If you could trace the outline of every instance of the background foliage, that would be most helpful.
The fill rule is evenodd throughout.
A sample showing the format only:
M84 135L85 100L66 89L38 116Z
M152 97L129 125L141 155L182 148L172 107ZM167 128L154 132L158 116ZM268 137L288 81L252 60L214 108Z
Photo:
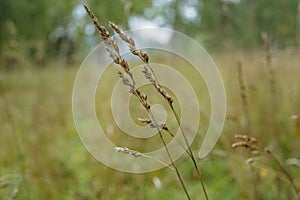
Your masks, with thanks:
M112 20L121 25L126 29L137 26L132 19L150 20L157 26L172 28L185 33L201 42L207 48L219 49L225 47L232 46L244 49L256 47L261 44L260 35L262 31L269 33L273 45L279 48L296 45L299 26L297 19L297 8L298 0L179 0L168 0L164 1L154 0L139 1L135 0L113 0L109 1L95 0L85 2L70 0L59 1L28 0L24 1L0 1L0 55L5 56L9 63L14 62L12 58L20 56L15 54L22 53L38 64L44 64L46 58L64 54L71 60L76 53L82 53L82 50L87 50L98 42L98 38L91 39L90 35L93 31L91 23L83 11L81 4L86 3L92 7L96 15L105 24L108 20ZM130 20L133 22L130 27Z

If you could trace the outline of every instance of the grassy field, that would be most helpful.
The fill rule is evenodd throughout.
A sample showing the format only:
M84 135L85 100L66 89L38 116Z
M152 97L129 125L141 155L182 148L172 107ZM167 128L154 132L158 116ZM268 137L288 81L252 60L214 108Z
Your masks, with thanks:
M78 67L59 67L53 64L44 69L26 69L19 71L0 71L0 78L0 199L116 199L121 200L130 199L186 199L173 172L167 168L146 174L130 174L119 172L109 168L95 160L87 151L82 144L77 134L72 116L72 88ZM235 142L234 134L248 134L255 137L265 146L272 150L287 171L291 174L296 185L300 190L300 167L286 160L293 158L300 159L299 149L300 137L300 104L300 50L274 51L272 55L272 65L275 71L274 80L275 92L270 91L270 79L263 52L232 53L224 54L217 53L212 55L224 79L227 97L227 118L221 138L211 154L203 160L198 160L203 175L210 199L295 199L295 194L291 185L281 170L271 159L263 157L251 164L246 164L245 160L252 156L247 150L239 149L234 149L230 146ZM183 156L177 163L187 184L188 189L193 199L203 199L201 186L194 173L192 163ZM97 115L105 126L112 125L117 134L113 139L117 142L123 140L122 132L115 126L109 113L109 100L96 98L96 102L101 101L101 105L96 103ZM237 60L242 60L250 120L249 127L245 126L245 119L239 86L237 67ZM204 106L203 116L209 119L210 110L209 96L201 79L190 78L200 101ZM110 90L110 81L117 80L117 74L111 69L106 72L107 77L104 81L104 89ZM162 182L162 188L156 188L152 181L158 178ZM205 131L209 121L204 119L199 132ZM197 152L201 143L196 141L191 147ZM140 150L144 150L143 145L137 141L134 145ZM193 77L192 71L187 70L183 72L188 76Z

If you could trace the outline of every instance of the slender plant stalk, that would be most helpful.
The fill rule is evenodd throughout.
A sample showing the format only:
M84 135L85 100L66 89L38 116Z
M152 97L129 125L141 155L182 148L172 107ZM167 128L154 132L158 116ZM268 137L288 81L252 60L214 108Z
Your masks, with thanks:
M204 192L205 198L207 200L209 199L208 196L205 185L204 180L197 165L195 158L189 145L185 134L180 123L180 119L177 113L172 104L169 104L172 110L177 122L179 126L186 143L186 144L188 148L187 154L188 152L188 154L191 158L195 168L201 184L203 192Z
M270 88L271 97L272 97L273 114L275 114L276 105L275 100L276 102L276 85L275 72L274 68L272 64L272 60L271 53L270 44L268 35L266 32L262 32L261 35L263 42L264 51L265 57L266 66L268 71Z
M277 107L278 99L276 93L276 82L275 71L272 62L271 50L270 45L268 34L266 32L262 32L261 35L263 42L263 43L265 58L266 67L268 71L269 85L270 89L271 103L271 124L271 130L274 134L277 144L280 144L280 135L278 132L278 130L277 125L278 125L276 117L277 111Z
M285 177L287 178L296 194L297 200L300 200L299 192L294 180L287 170L285 169L283 165L278 158L274 155L270 149L264 147L260 144L256 138L250 137L246 135L235 135L235 138L239 140L239 142L236 142L232 144L232 146L233 148L242 147L258 153L263 154L268 157L272 159L276 164ZM251 163L255 160L253 158L249 158L246 162L250 164Z
M208 199L208 197L204 183L204 182L198 167L194 156L187 139L185 132L184 132L180 122L180 118L173 106L173 100L170 94L167 93L165 89L163 89L158 80L154 72L149 63L149 57L147 53L144 50L136 48L134 40L129 36L124 33L117 25L111 22L109 22L109 24L115 31L120 37L123 41L129 44L129 47L132 54L139 57L144 63L145 64L143 72L145 76L154 87L157 91L157 92L161 94L170 107L175 117L182 134L186 144L187 148L186 152L192 160L194 166L201 183L203 191L204 191L205 198Z
M22 179L27 188L27 191L30 195L30 185L28 182L28 180L26 174L26 164L24 158L24 154L22 150L22 146L20 140L17 128L16 129L16 124L13 116L11 110L9 103L5 94L3 96L5 111L8 119L10 123L11 129L11 134L16 144L16 147L18 156L20 163L19 171L20 169Z
M282 172L286 177L292 186L294 191L295 191L297 199L298 200L300 200L299 192L293 178L292 177L289 173L284 167L277 157L269 150L267 149L265 149L266 154L268 154L275 162Z
M172 158L168 148L158 124L155 119L153 114L151 111L151 106L147 99L147 95L139 90L136 86L135 81L133 75L130 70L128 63L120 54L119 49L116 42L105 27L100 24L97 19L89 8L85 5L83 6L93 21L94 25L96 26L99 31L101 37L109 47L106 46L106 49L109 54L109 56L113 59L115 63L121 66L123 72L130 76L131 80L130 82L120 70L117 71L124 85L128 86L130 88L129 92L136 96L147 112L148 115L153 122L159 134L161 140L172 165L176 172L176 174L186 195L187 199L191 199L182 178L178 169ZM144 51L140 50L140 53L143 59L147 59L147 55Z
M162 141L168 156L174 169L175 169L177 176L184 190L186 195L189 200L191 199L185 185L181 176L178 169L173 160L168 149L165 141L161 132L160 128L158 126L156 121L155 120L152 122L154 122L157 128L158 133L159 131L159 135L161 139L161 141ZM148 113L150 117L150 118L154 119L153 113L152 115L152 113L150 109Z
M300 44L300 0L299 0L297 8L296 24L295 35L296 44L299 46Z
M248 104L248 100L246 90L246 85L244 80L243 67L242 62L240 61L238 61L237 64L238 78L240 90L240 95L242 103L242 104L244 115L246 118L246 126L248 133L251 133L250 114L249 113Z
M186 149L186 147L176 138L174 134L168 127L166 123L162 122L161 122L159 123L158 124L159 128L163 130L169 134L167 135L170 135L185 151ZM139 118L138 119L141 123L148 124L150 128L156 128L156 125L153 123L151 119L147 119ZM191 156L189 152L187 151L186 153L190 156Z

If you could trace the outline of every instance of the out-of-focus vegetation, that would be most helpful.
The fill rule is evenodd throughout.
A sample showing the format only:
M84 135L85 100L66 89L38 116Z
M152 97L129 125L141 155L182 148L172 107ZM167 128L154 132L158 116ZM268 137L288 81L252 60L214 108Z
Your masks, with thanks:
M12 68L18 66L17 63L28 61L40 65L45 65L47 60L55 58L63 58L70 62L78 61L75 57L80 53L87 53L91 47L99 42L97 37L92 39L91 35L94 31L92 24L86 16L82 4L84 2L67 0L65 1L50 1L37 0L33 1L0 1L0 25L1 29L0 38L0 52L2 64L1 68L5 67ZM106 1L96 1L92 0L87 3L94 7L97 15L102 20L107 21L112 18L126 27L128 14L142 14L144 9L151 5L150 1L137 1L123 2L118 0Z
M169 27L187 34L199 41L207 48L218 49L230 46L246 49L256 47L261 43L260 34L263 30L268 33L274 46L280 48L296 45L299 32L299 14L297 18L297 8L298 0L290 0L286 1L280 0L184 0L169 0L165 1L153 0L140 1L136 0L120 0L102 1L92 0L87 2L66 0L62 1L45 1L39 0L31 1L0 1L0 53L3 64L1 68L14 66L22 59L28 58L36 64L45 65L46 59L66 56L69 62L76 61L76 55L88 50L98 42L98 38L91 36L95 30L85 13L81 4L86 3L92 7L96 15L104 24L111 20L121 25L126 29L146 24L150 24L162 27Z
M90 20L83 10L82 3L88 4L100 21L106 24L110 19L125 29L148 25L172 28L185 33L194 38L208 49L222 74L227 92L227 117L222 136L214 150L203 162L198 159L210 199L295 199L294 191L283 173L271 159L259 157L252 165L245 164L246 158L254 156L245 151L238 151L231 148L235 134L249 134L258 138L261 143L271 149L294 179L296 186L300 189L300 156L299 152L300 138L300 89L299 74L300 52L298 46L300 42L300 4L298 0L145 0L91 0L87 2L66 0L40 1L2 1L0 4L0 199L146 199L184 199L185 197L172 171L167 168L147 174L128 174L116 171L101 164L86 151L77 134L72 117L71 98L73 83L80 63L87 54L100 40ZM131 142L123 139L127 137L114 123L110 111L110 99L96 97L96 108L100 123L111 133L113 142L146 151L153 148L138 140ZM210 113L210 103L205 84L185 63L181 63L182 74L190 78L192 84L203 107L201 111L203 115L199 132L204 132L208 124ZM177 163L193 199L201 199L201 187L188 159L182 157ZM236 63L239 59L242 63L248 104L250 126L245 126L246 119L241 98ZM271 51L271 65L274 69L275 93L270 92L270 75L261 37L262 32L268 33ZM107 68L99 90L110 92L114 81L118 79L113 68ZM200 148L202 136L198 136L192 146L195 151ZM130 106L133 116L138 116L135 104ZM174 60L169 63L177 67L178 63ZM157 186L157 180L161 181L161 187Z
M129 174L116 171L101 164L92 157L85 149L76 133L71 111L71 96L73 83L77 69L73 68L60 69L50 66L46 69L37 69L5 73L0 74L1 85L0 122L1 141L0 150L0 198L9 199L14 189L18 187L17 199L167 199L186 199L173 172L167 168L147 174ZM281 51L274 54L273 64L276 70L277 110L275 116L272 110L273 100L269 91L269 82L262 51L244 55L233 52L229 53L212 55L221 71L227 91L227 118L222 136L214 150L204 161L198 160L202 171L210 199L293 199L294 193L291 186L274 163L268 159L260 159L250 165L245 163L246 158L254 156L245 151L233 150L230 143L235 142L234 135L247 133L244 124L245 117L242 111L236 64L236 60L242 59L249 103L252 135L259 139L261 143L269 147L280 159L286 168L292 175L298 187L300 182L300 169L295 161L293 165L288 159L299 159L300 126L299 115L300 90L299 77L299 52ZM145 152L154 147L140 140L129 138L115 126L109 106L110 98L100 98L97 94L96 99L97 113L101 126L109 132L112 141L119 145L124 145ZM190 193L194 199L202 198L201 187L193 172L192 163L184 157L177 162L182 173ZM188 75L202 105L209 105L209 96L205 90L205 86L202 80L187 66L183 74ZM112 85L117 78L114 68L108 68L97 93L110 93ZM204 106L200 125L200 133L204 132L208 126L209 107ZM201 134L199 134L192 146L196 153L201 144ZM152 181L155 177L160 179L163 188L156 188ZM133 109L132 116L140 116L140 109ZM6 183L10 185L2 188Z

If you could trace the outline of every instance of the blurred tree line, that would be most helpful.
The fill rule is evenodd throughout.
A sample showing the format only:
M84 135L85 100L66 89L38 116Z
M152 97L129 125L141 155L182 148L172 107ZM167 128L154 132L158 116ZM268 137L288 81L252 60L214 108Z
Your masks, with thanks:
M10 1L0 0L0 50L1 66L13 67L19 62L27 60L36 64L43 65L48 58L62 58L69 62L76 60L76 54L82 53L82 50L89 49L99 41L90 20L85 14L81 4L86 3L91 7L97 17L105 24L111 19L125 29L131 28L131 18L137 18L150 21L162 27L168 27L183 32L201 42L205 47L220 49L230 46L237 48L254 48L261 44L260 34L263 30L269 34L273 45L280 48L296 45L299 37L299 25L300 7L299 0L163 0L91 0L87 2L68 0L54 0L50 1L38 0L18 0Z

